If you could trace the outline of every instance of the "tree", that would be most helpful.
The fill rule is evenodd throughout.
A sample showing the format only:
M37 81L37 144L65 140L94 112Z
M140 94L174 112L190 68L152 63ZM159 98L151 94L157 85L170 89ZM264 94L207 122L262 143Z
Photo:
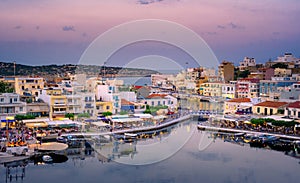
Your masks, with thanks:
M146 110L142 113L147 114L151 114L150 106L148 105L146 105Z
M277 63L271 66L271 67L275 69L276 68L286 68L284 69L288 68L288 65L283 63Z
M126 111L122 111L121 110L120 115L127 115L129 113Z
M107 111L108 112L103 112L102 115L105 116L111 116L113 114L111 112Z
M90 114L88 113L80 113L82 114L78 114L78 118L89 118L90 116Z
M250 73L250 71L248 70L244 70L246 71L242 71L238 73L238 78L247 78Z
M69 113L65 114L65 117L70 119L73 120L74 120L74 114L72 113Z
M9 87L9 85L8 84L3 82L4 81L0 81L0 93L13 93L14 91L14 89Z

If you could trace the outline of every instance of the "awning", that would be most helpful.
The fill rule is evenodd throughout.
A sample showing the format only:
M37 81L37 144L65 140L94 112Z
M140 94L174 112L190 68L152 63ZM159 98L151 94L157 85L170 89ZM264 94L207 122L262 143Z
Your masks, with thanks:
M29 123L26 123L25 125L30 128L37 127L48 127L48 124L45 122L33 122Z
M144 118L152 118L154 117L150 114L134 114L135 117Z
M113 122L122 123L135 122L139 122L144 121L142 119L138 118L124 118L122 119L112 119Z
M102 122L92 122L91 124L96 126L98 127L102 127L111 126L109 124Z

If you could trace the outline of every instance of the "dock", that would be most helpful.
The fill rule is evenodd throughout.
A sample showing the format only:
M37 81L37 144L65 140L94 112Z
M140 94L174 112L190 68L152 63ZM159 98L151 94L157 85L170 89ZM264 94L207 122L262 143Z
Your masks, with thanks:
M28 159L30 156L16 156L5 153L0 153L0 164L13 162L18 161L20 161Z
M64 150L68 148L68 145L63 143L53 142L47 142L49 143L35 144L31 144L29 145L29 149L43 151L60 151Z
M238 133L248 133L258 135L265 135L274 136L286 139L296 140L300 140L300 138L299 136L295 136L289 135L280 134L265 132L261 132L246 130L235 129L229 128L225 128L209 126L199 124L198 127L198 129L203 130L221 132Z

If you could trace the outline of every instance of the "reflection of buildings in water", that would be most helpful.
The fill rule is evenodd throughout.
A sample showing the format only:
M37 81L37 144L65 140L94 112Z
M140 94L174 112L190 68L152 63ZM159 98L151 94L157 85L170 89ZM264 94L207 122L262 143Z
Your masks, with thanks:
M25 169L28 164L28 162L27 160L23 160L23 161L12 162L8 163L4 163L4 167L6 168L6 183L9 182L18 182L18 180L22 180L21 181L25 178Z
M102 162L108 162L117 158L126 157L131 156L129 157L134 158L134 156L137 152L136 151L136 140L131 141L133 142L128 142L120 141L112 139L109 143L104 143L100 144L94 143L93 149L97 152L97 158Z
M77 167L83 167L86 162L87 159L91 159L92 160L95 156L95 152L90 148L85 147L85 145L84 143L80 143L82 144L78 147L73 148L71 147L70 147L62 152L63 154L67 155L68 158L72 160L74 166Z

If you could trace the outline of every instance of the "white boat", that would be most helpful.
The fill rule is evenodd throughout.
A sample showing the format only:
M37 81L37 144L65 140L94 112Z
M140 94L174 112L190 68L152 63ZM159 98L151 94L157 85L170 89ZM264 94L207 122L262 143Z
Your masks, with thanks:
M52 157L48 155L43 155L42 158L43 161L47 163L49 163L53 161Z
M125 138L136 138L137 136L137 134L131 133L124 133Z

